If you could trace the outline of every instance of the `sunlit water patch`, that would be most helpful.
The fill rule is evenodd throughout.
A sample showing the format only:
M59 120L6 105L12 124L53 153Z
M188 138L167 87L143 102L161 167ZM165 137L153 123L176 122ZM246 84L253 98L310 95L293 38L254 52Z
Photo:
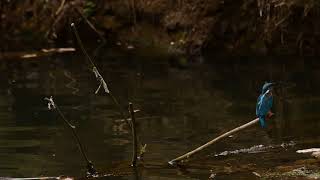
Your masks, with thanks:
M285 143L283 143L279 145L255 145L249 148L245 148L236 150L228 151L224 151L220 153L214 154L215 157L219 156L223 156L232 155L243 153L252 153L252 154L256 153L260 153L269 151L273 149L282 148L286 149L287 148L295 146L296 143L292 141L291 142Z

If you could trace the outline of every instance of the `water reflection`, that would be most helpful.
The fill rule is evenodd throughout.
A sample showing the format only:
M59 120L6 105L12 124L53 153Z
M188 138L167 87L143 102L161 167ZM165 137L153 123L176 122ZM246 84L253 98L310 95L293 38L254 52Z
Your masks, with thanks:
M235 157L217 158L202 154L202 161L196 160L188 168L188 173L182 172L162 166L169 160L207 141L220 134L254 118L255 100L265 79L294 83L296 87L279 89L276 97L275 106L276 118L268 123L269 127L266 131L256 127L245 131L208 149L212 154L225 151L246 148L261 144L267 145L293 141L302 144L315 145L318 141L319 115L317 108L320 104L319 91L319 69L310 61L263 61L259 62L239 59L227 62L223 61L182 70L170 67L166 60L152 62L135 57L137 59L121 59L106 61L100 61L98 65L112 90L126 111L128 101L134 102L135 106L142 111L138 113L138 129L142 142L148 144L144 162L152 163L151 167L131 173L122 179L206 179L212 174L210 170L217 173L216 177L229 178L234 176L252 178L250 170L276 166L273 156L279 152L267 152L264 156L266 164L260 164L261 160L253 155L239 155ZM85 166L71 134L58 117L47 110L43 98L53 95L65 115L77 126L80 137L86 147L89 156L99 171L107 171L117 164L122 164L130 160L131 150L131 138L117 110L110 99L102 94L95 95L94 92L98 85L90 70L83 64L84 59L77 56L55 56L36 60L20 61L1 61L0 110L0 172L1 176L18 176L22 177L67 175L82 176L85 171ZM295 161L294 155L283 151L283 159ZM250 167L242 168L240 162ZM253 163L258 164L254 168L249 165ZM231 174L237 170L242 170L238 173ZM226 175L229 170L231 175Z

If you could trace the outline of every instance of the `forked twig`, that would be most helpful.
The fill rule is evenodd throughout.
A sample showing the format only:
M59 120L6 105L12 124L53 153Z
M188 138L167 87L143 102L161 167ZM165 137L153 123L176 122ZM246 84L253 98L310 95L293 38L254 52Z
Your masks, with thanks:
M61 111L60 109L54 101L52 96L49 98L44 98L48 103L48 109L51 110L55 110L60 116L63 120L68 126L70 128L75 139L80 151L84 158L87 164L87 176L88 176L92 177L97 175L98 174L94 167L93 163L89 160L87 155L85 152L82 144L79 137L76 132L76 127L70 123Z

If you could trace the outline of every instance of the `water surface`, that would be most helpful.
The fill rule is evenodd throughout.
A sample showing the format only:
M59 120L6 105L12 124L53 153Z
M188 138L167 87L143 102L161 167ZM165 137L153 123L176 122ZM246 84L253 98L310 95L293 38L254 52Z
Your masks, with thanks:
M138 114L138 131L141 142L147 144L147 151L144 158L145 168L140 168L135 176L128 166L131 158L131 141L130 134L119 112L109 97L102 93L94 94L98 85L84 58L75 54L71 54L27 60L0 61L1 76L0 103L0 176L5 177L67 176L83 177L85 172L85 164L69 130L56 114L48 110L44 97L52 96L67 118L77 126L77 131L86 148L89 157L100 172L110 173L117 169L125 175L113 178L121 179L207 179L211 176L217 179L254 179L258 178L252 172L262 173L275 167L289 164L307 157L295 153L296 149L316 147L320 141L319 129L320 125L318 108L320 104L319 89L320 67L312 60L262 60L239 58L232 60L218 60L211 64L199 64L181 69L165 59L151 60L145 57L115 56L103 56L97 60L97 65L114 95L118 98L123 110L127 111L128 101L133 102L136 109L140 110ZM268 128L263 130L257 125L214 145L193 158L187 165L187 171L180 171L165 165L168 161L190 150L229 130L255 118L255 103L262 84L267 80L287 82L287 85L276 90L275 105L275 118L268 123Z

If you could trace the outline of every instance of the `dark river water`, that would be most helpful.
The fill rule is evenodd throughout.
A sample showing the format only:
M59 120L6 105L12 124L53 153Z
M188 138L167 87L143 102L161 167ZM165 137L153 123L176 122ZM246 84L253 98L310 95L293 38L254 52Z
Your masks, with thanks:
M90 159L94 164L97 170L103 174L115 174L108 179L148 179L152 180L173 179L207 179L211 176L215 179L256 179L258 174L276 170L277 166L288 165L306 157L294 152L298 149L319 147L320 139L320 111L320 64L311 59L299 60L286 60L251 58L240 58L228 60L206 59L214 63L206 64L195 64L182 68L165 59L151 59L142 56L134 57L120 55L104 56L97 60L97 65L114 95L119 101L123 110L127 112L129 100L139 111L137 117L139 140L147 146L142 167L135 172L129 167L132 153L131 135L118 110L109 97L101 92L95 95L98 84L82 56L69 54L35 59L19 59L0 62L0 177L19 177L60 176L85 177L85 163L74 140L71 132L58 115L48 109L44 98L52 95L66 117L77 127L77 131ZM256 125L215 144L190 159L184 170L168 167L167 162L229 130L250 121L255 118L255 104L262 85L267 80L284 82L284 85L276 89L274 107L275 117L267 123L268 129L263 129Z

